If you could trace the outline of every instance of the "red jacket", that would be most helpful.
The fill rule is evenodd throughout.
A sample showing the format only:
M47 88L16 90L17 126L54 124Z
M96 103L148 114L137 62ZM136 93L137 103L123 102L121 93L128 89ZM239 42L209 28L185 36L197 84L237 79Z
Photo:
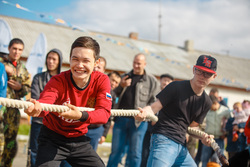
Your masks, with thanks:
M250 144L250 126L248 126L248 125L250 121L250 117L249 117L246 123L245 129L244 132L247 139L247 144Z
M63 135L67 137L77 137L86 134L88 130L87 127L90 124L105 124L108 120L110 116L111 104L110 89L111 91L110 82L108 76L102 73L98 72L92 72L89 83L88 83L87 87L82 90L77 89L77 87L73 84L70 70L60 73L61 74L52 77L45 87L43 92L42 92L38 101L41 103L53 104L62 105L67 102L78 107L86 107L95 108L95 111L88 111L89 117L85 122L81 122L77 120L70 119L66 119L55 112L44 111L39 115L44 117L43 122L45 126L59 134Z

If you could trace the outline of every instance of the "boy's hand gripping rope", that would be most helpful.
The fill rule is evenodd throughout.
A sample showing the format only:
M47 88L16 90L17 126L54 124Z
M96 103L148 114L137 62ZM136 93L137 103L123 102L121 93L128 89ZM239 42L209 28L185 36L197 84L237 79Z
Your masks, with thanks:
M216 153L219 158L220 161L223 166L224 167L228 167L229 165L229 163L227 159L223 153L221 153L221 150L217 143L216 143L214 139L210 139L211 141L211 146ZM202 138L206 133L196 129L188 127L188 133L193 136L199 139L203 139Z
M25 101L13 99L4 98L0 98L0 105L13 108L26 109L32 105L35 105L31 102ZM40 103L43 111L58 112L65 112L69 110L69 109L67 106L51 104ZM111 116L136 116L141 111L137 110L128 110L116 109L112 109L111 112ZM158 117L152 114L148 114L146 117L146 120L150 120L156 122L158 121ZM93 111L95 110L94 108L80 107L76 107L81 111Z

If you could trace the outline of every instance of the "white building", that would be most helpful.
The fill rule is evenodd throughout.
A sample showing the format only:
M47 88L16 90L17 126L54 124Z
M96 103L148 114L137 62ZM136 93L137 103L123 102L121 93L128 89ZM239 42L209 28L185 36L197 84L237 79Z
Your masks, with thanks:
M146 71L153 74L157 77L164 73L168 73L174 76L178 80L189 80L193 75L192 68L200 54L209 54L216 58L218 62L217 77L206 90L208 93L212 87L217 87L221 96L227 101L229 107L232 108L232 105L236 102L241 102L245 99L250 100L250 59L239 58L205 51L195 50L193 41L185 41L184 47L175 46L167 44L144 40L137 39L138 34L133 34L129 37L120 36L90 31L83 31L64 26L48 24L5 16L0 15L0 18L6 21L11 29L13 37L21 38L25 44L25 48L21 60L26 61L34 44L40 33L44 33L47 39L47 51L56 48L60 49L63 54L63 70L69 69L69 54L71 45L74 40L80 36L90 36L97 40L101 47L101 56L105 57L107 61L107 72L115 70L123 73L132 69L132 64L134 55L140 52L145 53L147 60L147 64Z

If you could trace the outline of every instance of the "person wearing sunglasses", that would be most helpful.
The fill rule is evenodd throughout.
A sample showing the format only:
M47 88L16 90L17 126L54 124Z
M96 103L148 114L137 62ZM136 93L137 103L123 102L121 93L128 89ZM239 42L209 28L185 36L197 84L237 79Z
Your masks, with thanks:
M180 166L184 167L197 166L187 149L186 144L186 134L189 127L196 127L203 122L204 119L212 104L211 100L205 91L205 88L216 78L217 61L214 57L207 55L200 55L196 63L193 68L193 72L194 76L191 80L175 81L168 85L156 96L157 100L152 104L143 108L139 108L140 112L134 119L141 121L146 117L147 113L155 113L159 112L158 121L154 126L151 138L150 152L147 164L148 167L155 166ZM214 136L205 134L202 139L202 143L208 146L212 145L210 139L215 137Z

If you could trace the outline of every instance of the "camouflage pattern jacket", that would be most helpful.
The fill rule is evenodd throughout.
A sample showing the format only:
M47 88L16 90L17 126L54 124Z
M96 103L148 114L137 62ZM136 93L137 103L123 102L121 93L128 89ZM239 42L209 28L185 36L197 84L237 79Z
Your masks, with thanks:
M0 57L0 62L1 62L5 65L7 65L13 68L13 70L14 74L12 76L8 76L8 80L14 80L19 82L22 86L22 88L18 91L16 91L8 86L7 89L7 98L16 99L20 99L25 96L29 93L30 93L31 87L31 76L28 72L24 64L19 60L17 62L17 66L15 67L9 59L8 57L4 56L5 57Z

